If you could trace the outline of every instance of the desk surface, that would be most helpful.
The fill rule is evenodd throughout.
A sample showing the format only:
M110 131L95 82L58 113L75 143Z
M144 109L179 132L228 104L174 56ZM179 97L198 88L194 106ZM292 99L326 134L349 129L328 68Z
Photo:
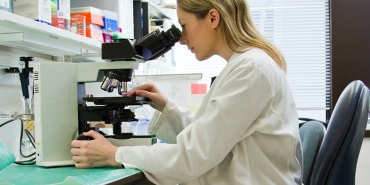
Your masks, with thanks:
M31 184L36 184L40 185L45 184L87 184L91 185L96 184L114 184L118 182L118 180L120 184L130 183L131 182L145 177L141 171L137 169L128 169L106 168L101 168L79 169L73 166L63 167L57 167L49 168L41 167L34 165L20 165L12 164L0 171L0 185L8 185L12 184L16 185Z

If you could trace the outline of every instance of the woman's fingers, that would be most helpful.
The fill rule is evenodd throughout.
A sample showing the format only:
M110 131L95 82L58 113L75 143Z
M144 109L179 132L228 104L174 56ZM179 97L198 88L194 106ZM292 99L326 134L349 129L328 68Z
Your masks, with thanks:
M156 89L153 83L145 83L147 84L143 84L135 87L130 90L125 94L123 95L128 97L133 96L141 96L137 94L138 90L141 90L151 92L154 90L152 89Z

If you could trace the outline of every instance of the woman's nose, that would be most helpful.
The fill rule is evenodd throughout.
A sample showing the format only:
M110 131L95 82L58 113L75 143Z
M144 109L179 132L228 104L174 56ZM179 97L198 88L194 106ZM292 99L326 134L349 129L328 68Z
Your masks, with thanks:
M186 42L186 37L184 35L183 33L180 38L180 42L179 40L180 44L185 45L186 45L187 41Z

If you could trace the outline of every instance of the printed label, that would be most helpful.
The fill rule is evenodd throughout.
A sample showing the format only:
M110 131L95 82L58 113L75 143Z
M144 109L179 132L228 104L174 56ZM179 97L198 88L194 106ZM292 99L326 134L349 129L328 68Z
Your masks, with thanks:
M61 0L62 4L63 18L64 18L68 20L70 20L70 1L68 0L62 0L62 2Z

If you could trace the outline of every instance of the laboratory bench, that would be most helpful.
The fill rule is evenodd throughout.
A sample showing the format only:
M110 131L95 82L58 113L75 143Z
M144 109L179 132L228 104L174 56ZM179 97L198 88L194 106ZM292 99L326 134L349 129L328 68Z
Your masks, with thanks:
M114 185L122 184L131 185L152 185L152 183L148 181L142 171L137 169L131 169L107 168L109 167L101 168L97 168L79 169L74 166L56 167L50 167L48 168L35 165L24 165L12 164L0 171L0 185L15 185L34 184L41 185L45 184L72 185L95 185L105 184Z

